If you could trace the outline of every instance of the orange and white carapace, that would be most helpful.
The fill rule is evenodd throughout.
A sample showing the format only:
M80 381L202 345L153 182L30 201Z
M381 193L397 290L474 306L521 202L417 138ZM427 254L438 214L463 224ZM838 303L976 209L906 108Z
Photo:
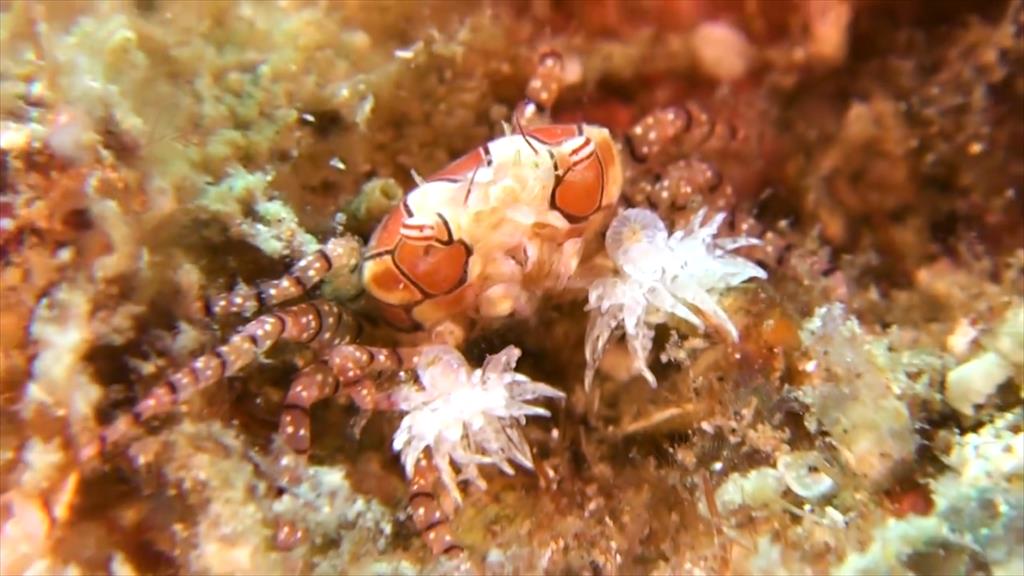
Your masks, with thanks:
M623 177L619 152L608 130L591 124L535 126L488 142L426 179L392 210L371 237L363 267L364 287L377 304L381 316L395 327L409 331L428 330L443 323L528 313L545 291L562 287L579 263L585 240L605 225L620 195Z

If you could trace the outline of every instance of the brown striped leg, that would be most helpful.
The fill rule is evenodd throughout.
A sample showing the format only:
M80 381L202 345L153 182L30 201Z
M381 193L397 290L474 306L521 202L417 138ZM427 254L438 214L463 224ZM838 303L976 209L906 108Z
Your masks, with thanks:
M338 380L341 392L350 397L362 411L354 426L357 436L372 412L395 410L394 402L390 394L379 390L378 384L387 381L394 381L414 365L417 348L380 348L349 344L344 344L331 351L327 361Z
M407 348L387 348L346 343L336 346L327 353L327 363L344 388L349 389L366 380L380 380L394 375L403 368L411 366L412 358ZM352 397L358 403L360 399Z
M151 390L131 413L136 425L156 415L169 412L183 400L195 393L239 372L279 341L303 343L318 351L333 350L354 336L357 324L347 310L327 301L314 301L293 306L264 315L247 324L229 339L227 343L200 357L184 368L177 371ZM114 441L129 435L130 422L123 417L102 433L100 440L103 450Z
M651 157L658 154L676 139L682 139L683 143L691 151L696 149L727 145L740 139L741 135L737 126L731 122L717 120L700 106L694 103L655 110L644 117L629 130L625 138L626 148L634 162L642 165Z
M362 410L356 425L360 429L373 410L393 408L387 396L377 393L374 379L365 375L372 374L380 376L395 372L401 365L400 357L395 350L354 345L340 345L330 351L334 362L321 360L300 371L293 381L285 400L279 426L279 435L286 452L278 454L275 475L282 486L293 486L301 482L311 445L310 409L315 402L340 394L348 394ZM279 520L275 534L275 546L281 550L292 550L306 538L305 528L294 521ZM344 382L335 374L335 369L349 379Z
M314 403L332 396L338 392L338 382L326 363L321 361L302 369L293 380L284 403L279 423L279 435L288 452L282 455L278 460L280 481L287 485L293 485L301 479L301 471L305 466L311 445L310 408Z
M525 99L517 107L514 113L514 120L518 123L533 125L545 122L549 119L550 111L558 97L564 82L563 74L564 70L563 56L555 50L546 50L539 55L536 67L525 89Z
M285 400L279 426L279 433L286 451L276 459L283 484L293 484L299 480L311 446L310 409L315 402L341 394L351 397L366 418L375 411L393 409L388 396L377 391L376 382L393 377L403 366L403 358L396 349L371 347L354 344L336 344L330 348L318 347L321 353L327 350L326 359L317 362L301 370L293 381ZM358 429L365 423L365 418L361 418L356 425Z
M434 555L461 555L465 550L456 541L449 525L450 517L442 508L436 495L439 475L426 449L419 455L412 476L409 480L410 491L409 500L409 507L414 525Z
M338 266L358 264L359 247L357 241L347 238L333 238L317 251L301 259L285 275L278 279L261 282L254 287L241 283L231 292L208 297L203 303L203 311L207 317L215 319L237 314L251 316L261 309L272 307L303 295L315 286L330 272Z

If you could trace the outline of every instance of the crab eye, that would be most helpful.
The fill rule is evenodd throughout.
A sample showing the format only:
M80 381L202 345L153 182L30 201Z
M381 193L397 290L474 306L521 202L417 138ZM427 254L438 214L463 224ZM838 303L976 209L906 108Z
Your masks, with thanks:
M428 296L437 296L447 294L457 289L466 282L471 251L468 245L462 240L447 246L435 244L414 244L400 240L394 251L394 261L403 276L407 278Z

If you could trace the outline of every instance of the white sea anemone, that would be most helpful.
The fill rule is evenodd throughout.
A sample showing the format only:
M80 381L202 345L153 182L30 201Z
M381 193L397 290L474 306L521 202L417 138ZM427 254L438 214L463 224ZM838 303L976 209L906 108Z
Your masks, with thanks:
M610 225L606 238L606 250L618 269L614 275L597 280L590 287L588 309L590 313L585 350L587 362L585 384L588 389L610 337L622 326L636 370L654 387L657 381L646 364L654 336L654 326L674 315L702 330L706 327L702 316L720 328L734 341L739 340L736 328L717 302L716 297L722 291L752 278L766 278L766 272L752 262L729 252L740 247L759 244L759 240L747 237L715 239L715 235L726 214L718 214L702 225L706 211L700 210L684 229L669 235L661 219L653 211L633 208L621 212Z
M512 370L521 355L519 348L510 346L487 358L481 368L472 369L460 352L449 346L430 346L422 351L416 366L419 384L406 386L398 390L395 397L399 409L407 412L394 436L393 449L400 453L407 475L411 477L417 458L424 449L429 448L444 485L456 502L461 504L461 495L457 484L459 480L470 480L485 488L477 466L490 463L510 475L515 474L510 461L532 470L533 462L529 447L521 431L526 416L550 416L549 411L525 402L540 397L565 398L562 392ZM462 473L457 477L452 467L453 462Z

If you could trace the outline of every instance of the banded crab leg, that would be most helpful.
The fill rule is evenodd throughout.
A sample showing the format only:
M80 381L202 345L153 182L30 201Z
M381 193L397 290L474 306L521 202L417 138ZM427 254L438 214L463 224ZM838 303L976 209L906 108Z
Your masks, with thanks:
M279 423L279 436L288 452L280 456L278 463L283 483L291 484L298 479L297 472L305 465L311 445L310 422L310 409L316 402L341 395L349 396L366 415L376 411L393 409L390 397L377 391L377 383L397 375L407 363L406 358L414 352L410 350L373 347L354 344L339 344L328 350L317 350L324 358L302 369L293 380L286 397Z
M318 300L296 305L263 315L245 325L224 344L201 356L185 367L175 372L147 393L131 412L120 417L103 431L92 451L104 453L112 446L138 434L142 423L155 416L169 412L191 395L243 370L280 341L307 344L315 350L333 349L353 338L358 330L358 324L348 311L328 301Z
M293 485L299 482L307 461L311 445L310 409L314 403L331 397L338 393L339 381L334 376L326 362L320 360L300 370L292 381L283 406L279 420L278 435L284 446L284 452L278 454L275 473L276 479L284 485Z
M414 526L434 555L461 555L465 550L456 540L449 525L451 513L443 510L437 496L439 474L430 455L429 448L420 453L416 461L412 476L408 479L410 488L408 504Z
M360 409L370 412L396 409L388 393L378 393L376 383L393 376L415 364L419 348L387 348L350 344L342 344L334 347L324 359L301 370L292 382L281 418L280 435L285 445L292 453L283 455L279 464L285 485L293 484L300 479L295 473L306 460L310 446L309 423L309 408L316 402L340 395L348 395ZM442 554L460 554L465 550L456 540L450 526L451 512L443 509L437 495L439 475L427 448L418 456L410 482L409 506L414 526L435 556ZM305 532L292 523L282 523L278 529L278 545L286 549L295 545Z
M260 310L269 308L299 297L305 294L323 280L325 276L338 267L347 266L354 269L359 263L359 247L357 242L347 236L331 239L321 248L299 260L289 271L279 278L260 282L254 287L241 282L231 291L204 298L199 305L201 316L216 319L238 314L245 316L252 316Z
M377 410L397 410L395 391L378 392L375 384L405 372L418 364L423 348L379 348L343 343L326 353L323 360L305 369L296 377L288 394L281 420L280 432L283 442L293 453L284 457L294 459L295 464L305 460L310 445L309 424L309 407L316 401L340 394L348 394L367 414ZM434 555L453 555L463 553L463 548L455 540L449 525L453 507L450 499L445 507L438 495L440 475L432 458L430 448L425 448L417 457L408 479L409 493L408 504L413 524ZM279 541L288 542L290 534L297 534L302 531L291 524L283 524L279 529ZM295 468L284 468L285 475Z
M557 50L546 50L539 55L535 69L525 89L525 98L517 107L514 113L514 118L517 123L530 124L542 123L548 120L551 109L557 99L564 84L564 61L562 56Z
M451 513L451 505L446 511L439 498L439 475L431 457L429 448L421 453L417 460L412 476L408 479L409 487L409 494L407 503L413 525L434 556L460 556L466 552L456 539L450 527ZM288 521L279 523L275 540L279 548L287 550L295 547L305 537L305 530L293 522Z
M658 109L646 115L629 130L625 138L625 146L635 163L642 164L665 148L669 143L684 135L693 137L685 142L690 150L728 145L742 138L742 134L735 123L717 119L696 103L689 102L681 105ZM549 120L549 114L565 83L565 68L563 56L557 50L546 50L539 55L536 67L525 89L525 99L517 106L514 116L517 126L521 124L531 125Z
M742 139L742 134L735 123L716 119L701 106L691 101L682 105L663 108L653 111L634 124L625 137L625 146L631 158L638 164L642 164L666 148L670 143L684 135L694 137L685 141L685 145L691 150L728 145Z
M393 376L415 364L419 348L379 348L343 343L326 354L326 358L302 370L293 381L286 400L280 423L279 433L285 446L292 452L281 457L280 472L285 484L292 484L300 478L295 473L307 459L310 446L310 408L315 402L341 394L349 395L360 408L370 413L374 411L396 409L390 394L377 392L376 383ZM449 525L451 513L444 510L437 496L439 475L428 448L419 455L409 482L408 504L414 526L434 555L455 555L463 553L463 549L454 538ZM303 530L290 523L283 523L278 530L278 541L289 547Z

